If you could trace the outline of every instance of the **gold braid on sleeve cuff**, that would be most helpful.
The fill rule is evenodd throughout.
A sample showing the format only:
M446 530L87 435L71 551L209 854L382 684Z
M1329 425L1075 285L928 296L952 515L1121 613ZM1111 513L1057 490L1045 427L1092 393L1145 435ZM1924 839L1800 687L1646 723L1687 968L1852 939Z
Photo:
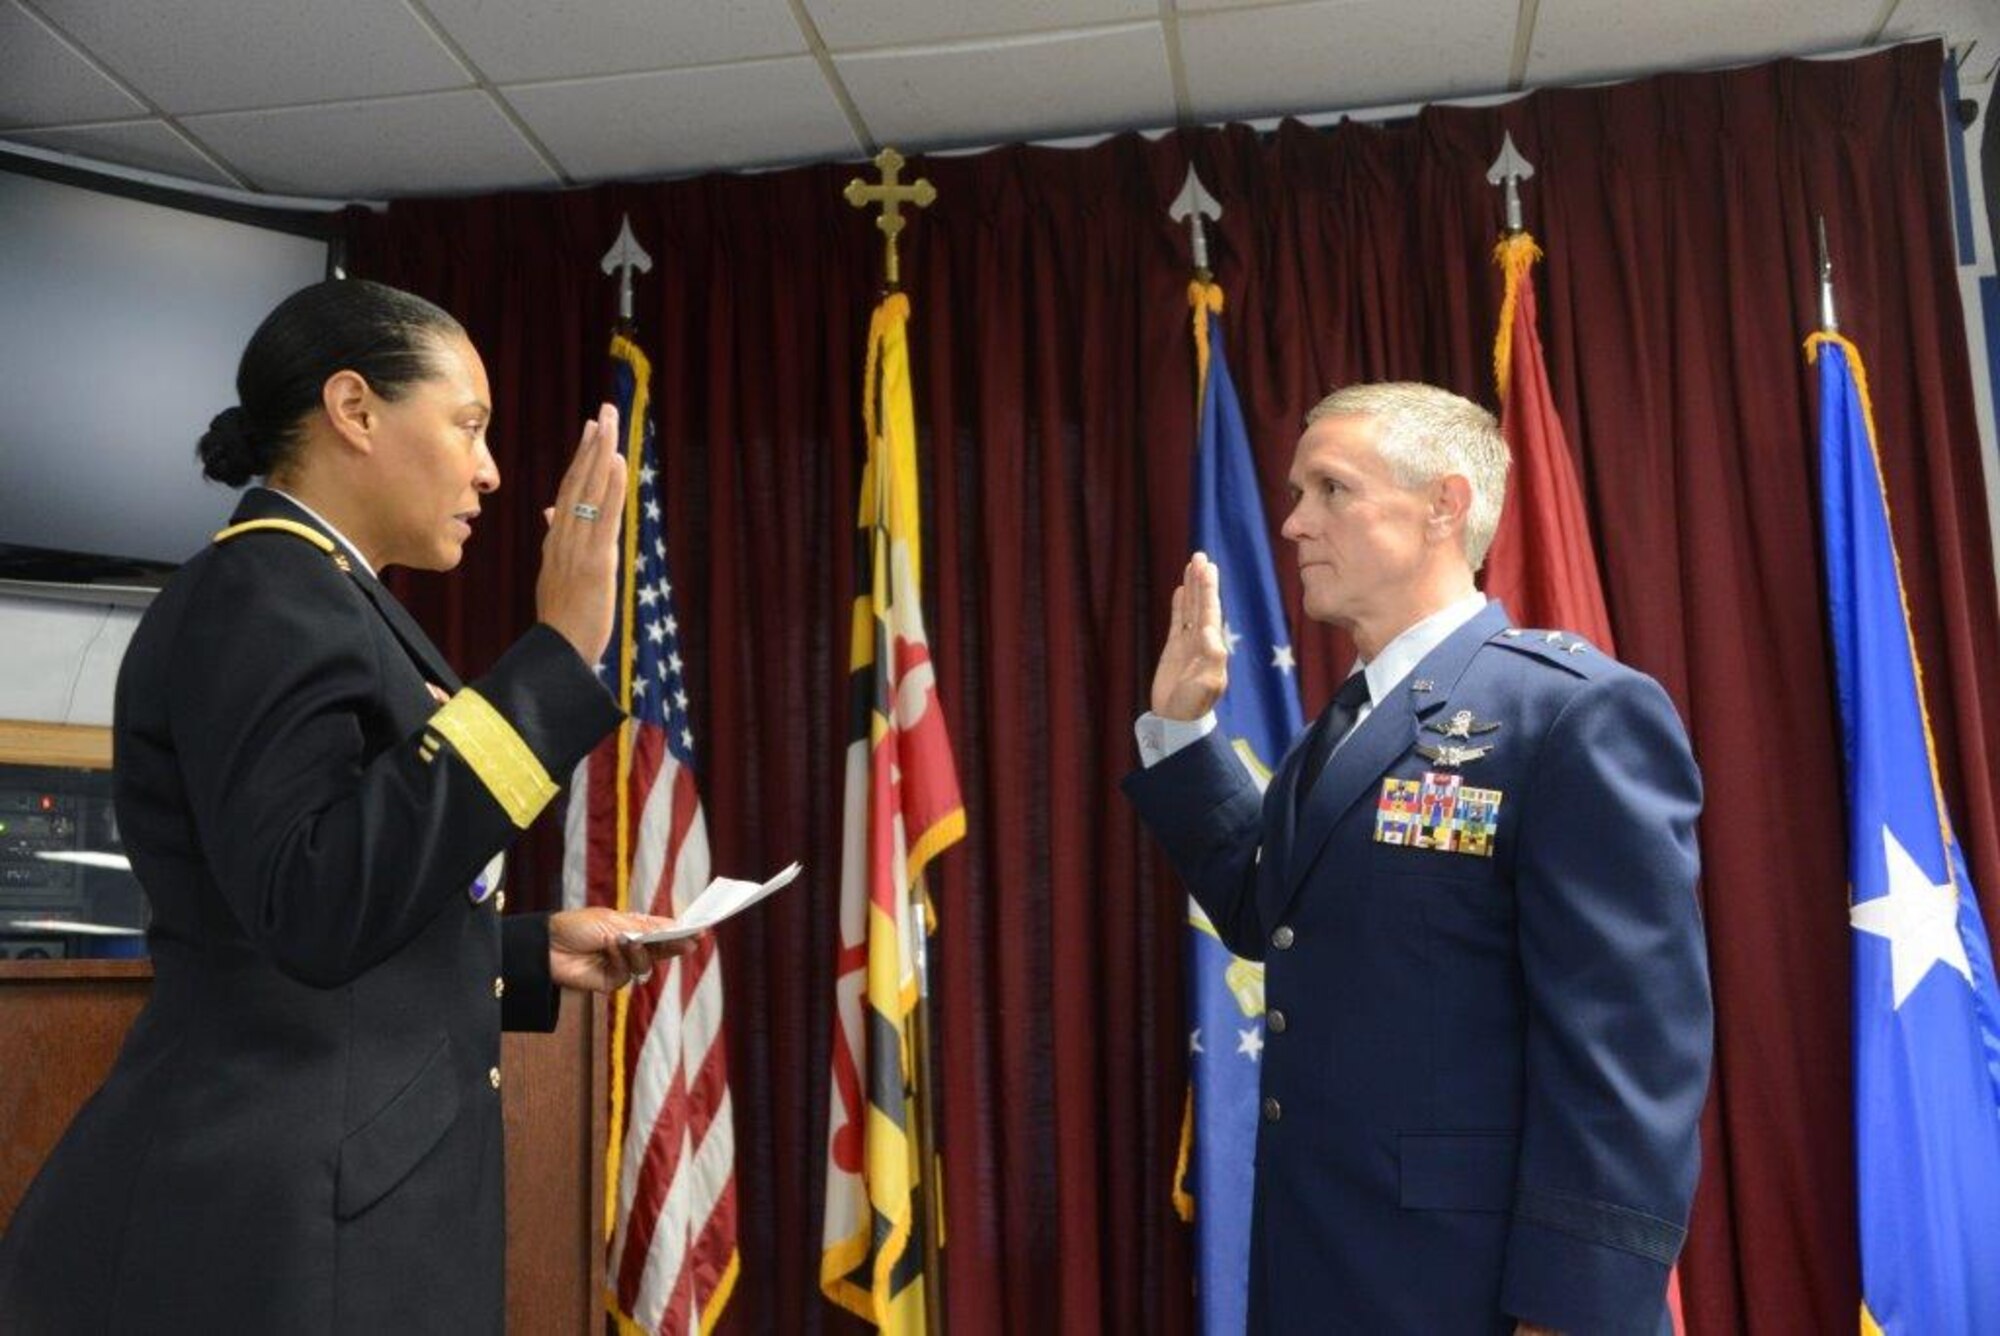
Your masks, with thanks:
M458 692L428 720L427 730L449 742L518 827L525 829L558 792L558 787L517 732L487 700L468 687Z

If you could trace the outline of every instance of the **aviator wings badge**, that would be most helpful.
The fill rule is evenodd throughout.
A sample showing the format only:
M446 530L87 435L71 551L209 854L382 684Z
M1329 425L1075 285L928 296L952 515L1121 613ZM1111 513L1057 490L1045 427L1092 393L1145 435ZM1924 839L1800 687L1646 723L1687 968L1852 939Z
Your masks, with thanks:
M1443 768L1457 768L1484 758L1493 750L1492 744L1475 744L1472 739L1497 731L1502 725L1496 721L1481 721L1471 709L1461 709L1452 714L1442 723L1428 723L1424 726L1427 731L1439 735L1440 740L1436 745L1420 744L1415 750L1432 763Z
M1460 746L1450 743L1442 743L1438 745L1420 744L1414 749L1422 756L1441 768L1455 769L1483 758L1492 751L1492 746Z
M1502 725L1496 721L1479 721L1471 709L1456 711L1444 724L1430 723L1425 725L1427 730L1438 734L1448 740L1459 740L1469 742L1474 737L1498 730ZM1482 753L1490 748L1480 749Z

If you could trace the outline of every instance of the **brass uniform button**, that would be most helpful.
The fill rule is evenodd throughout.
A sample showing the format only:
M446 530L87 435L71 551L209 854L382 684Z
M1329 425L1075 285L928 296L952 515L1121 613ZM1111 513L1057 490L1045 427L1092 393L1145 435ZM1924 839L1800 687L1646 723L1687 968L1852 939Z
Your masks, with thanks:
M1277 1098L1267 1096L1262 1101L1262 1116L1266 1122L1275 1122L1279 1120L1282 1114L1281 1106Z
M489 1082L491 1087L496 1090L500 1089L502 1077L500 1069L496 1066L489 1069Z
M1288 950L1293 946L1295 939L1294 930L1288 925L1280 925L1273 933L1271 939L1273 946L1280 950Z
M1267 1014L1267 1030L1274 1034L1281 1034L1287 1029L1288 1021L1282 1010L1272 1009Z
M504 997L505 989L505 980L501 977L496 977L493 986L493 994L496 1000Z
M506 893L503 891L497 891L493 897L496 913L504 913L506 901Z

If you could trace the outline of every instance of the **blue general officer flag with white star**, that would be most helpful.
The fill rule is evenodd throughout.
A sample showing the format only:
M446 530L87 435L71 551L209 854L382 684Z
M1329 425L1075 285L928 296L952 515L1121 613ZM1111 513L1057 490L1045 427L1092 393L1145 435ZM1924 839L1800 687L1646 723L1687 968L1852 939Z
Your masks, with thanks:
M1241 408L1226 365L1219 316L1220 292L1211 285L1198 293L1195 315L1202 387L1194 484L1193 544L1217 563L1229 654L1229 686L1216 708L1218 725L1261 788L1303 725L1290 641L1276 583L1268 527ZM1253 1168L1264 1013L1263 965L1237 959L1222 945L1201 909L1189 898L1192 1130L1188 1168L1196 1234L1196 1272L1202 1329L1209 1336L1239 1333L1245 1330Z
M2000 1332L2000 1003L1987 936L1942 797L1879 470L1865 374L1857 349L1836 335L1815 335L1807 344L1819 368L1822 496L1828 588L1848 777L1857 1157L1863 1292L1861 1331L1928 1336Z

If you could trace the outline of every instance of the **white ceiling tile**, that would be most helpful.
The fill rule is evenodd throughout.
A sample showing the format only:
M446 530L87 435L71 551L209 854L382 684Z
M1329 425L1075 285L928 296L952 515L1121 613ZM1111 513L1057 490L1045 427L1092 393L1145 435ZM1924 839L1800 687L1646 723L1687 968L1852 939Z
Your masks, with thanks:
M863 48L899 47L972 38L1071 29L1104 23L1157 18L1160 12L1159 0L803 0L827 47L835 52Z
M1475 5L1458 0L1334 0L1271 8L1183 15L1179 25L1193 117L1202 121L1351 108L1483 94L1504 89L1508 76L1517 8L1515 0L1482 0Z
M496 82L635 72L807 52L806 40L786 0L544 0L536 4L499 5L485 0L427 0L429 10L478 68Z
M688 174L711 169L792 162L849 155L863 151L816 61L809 56L711 67L504 88L500 90L528 126L575 180L594 180Z
M486 191L514 187L551 186L559 183L486 93L463 91L271 111L225 113L184 118L185 127L262 190L332 198L361 198Z
M1676 0L1670 5L1603 4L1600 0L1541 0L1525 81L1534 86L1595 81L1634 76L1661 70L1749 63L1788 54L1820 52L1860 46L1880 16L1882 0Z
M34 17L9 0L0 0L0 109L0 126L41 125L111 119L145 114L146 108L99 72Z
M1960 73L1961 91L1971 92L1976 85L1985 88L1982 97L2000 90L1982 82L2000 58L2000 4L1992 0L1900 0L1883 33L1884 42L1939 35L1960 48L1978 42Z
M240 184L200 154L161 120L147 120L108 125L50 129L20 129L6 132L7 139L107 163L142 169L217 185L234 186Z
M1157 23L1077 33L835 57L838 70L874 139L906 150L1167 125L1174 121L1174 97L1163 34Z
M50 17L115 72L172 114L339 100L468 86L472 82L459 63L401 0L259 0L235 3L185 0L51 0Z

